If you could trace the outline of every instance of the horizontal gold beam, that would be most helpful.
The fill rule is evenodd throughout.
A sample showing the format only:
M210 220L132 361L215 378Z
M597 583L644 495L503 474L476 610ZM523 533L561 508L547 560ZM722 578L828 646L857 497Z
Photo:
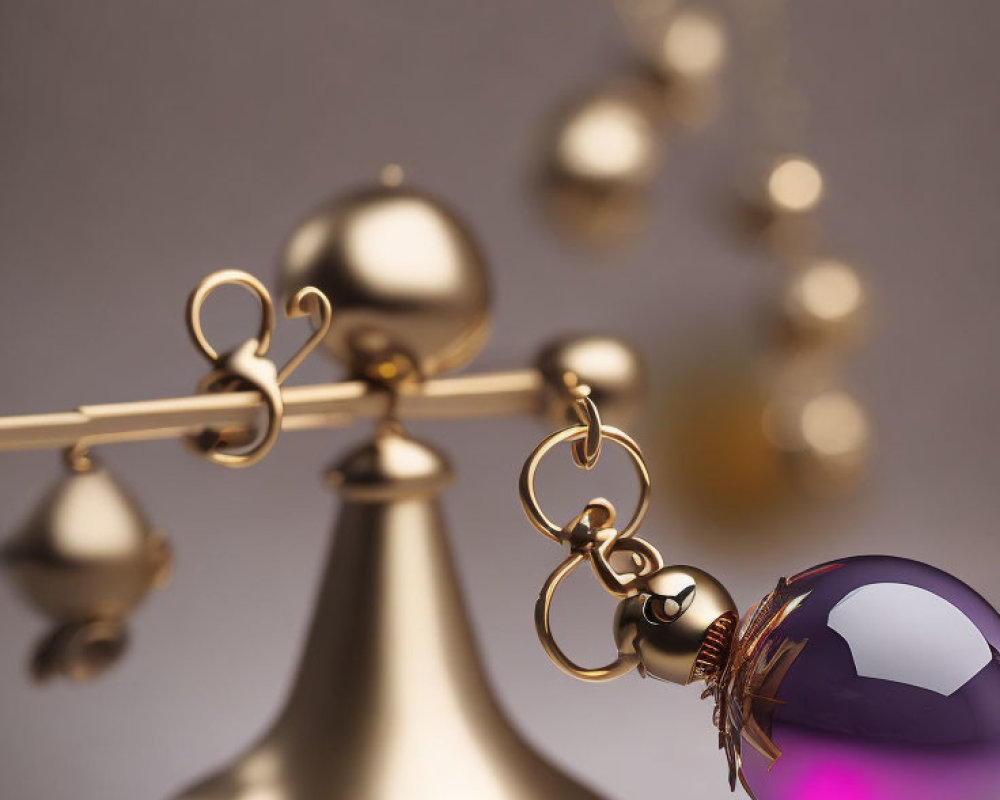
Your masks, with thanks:
M80 444L88 446L119 442L175 438L207 428L233 426L249 428L258 422L265 407L258 393L250 391L111 404L82 406L71 412L0 417L0 451L65 448ZM542 410L544 381L537 369L518 370L430 380L401 389L397 397L396 414L402 418L468 418L536 414ZM282 389L284 405L283 431L345 426L358 417L374 418L387 414L391 399L388 393L360 380Z

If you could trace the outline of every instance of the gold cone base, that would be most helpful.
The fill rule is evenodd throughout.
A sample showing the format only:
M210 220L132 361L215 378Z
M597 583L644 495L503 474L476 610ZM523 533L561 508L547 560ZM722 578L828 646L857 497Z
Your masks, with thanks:
M263 739L235 763L177 798L181 800L440 800L594 799L598 797L545 761L525 743L506 720L486 682L457 585L436 495L450 480L450 470L440 454L396 431L388 430L349 456L334 474L345 500L302 665L287 707Z

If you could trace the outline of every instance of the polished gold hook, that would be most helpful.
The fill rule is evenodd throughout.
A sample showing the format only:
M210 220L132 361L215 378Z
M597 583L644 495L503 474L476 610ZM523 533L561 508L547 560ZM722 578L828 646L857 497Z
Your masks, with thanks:
M285 311L287 318L310 317L319 321L313 334L299 350L295 353L278 373L277 381L281 385L323 340L329 332L332 322L332 306L326 295L315 287L308 286L301 289L287 301Z
M221 449L233 440L243 440L249 436L246 430L207 430L186 439L198 452L216 463L231 467L245 467L257 463L272 449L280 434L284 408L281 385L328 334L332 321L332 310L329 300L315 287L304 287L288 300L285 311L288 318L311 317L318 320L313 334L279 371L265 356L269 350L275 327L275 310L270 294L258 279L246 272L230 269L217 272L205 278L192 293L188 301L187 322L192 339L213 365L213 370L198 384L200 392L221 392L252 389L259 392L266 406L267 422L265 432L248 451L235 453ZM230 284L244 286L255 295L261 308L261 320L257 337L248 340L234 350L220 355L208 341L201 322L202 308L209 295L219 287Z
M94 466L94 459L90 452L89 448L85 441L79 441L63 451L63 456L65 464L72 471L78 473L84 473L90 471Z
M206 339L201 322L201 314L203 306L208 297L218 288L224 285L240 285L250 290L259 302L262 315L254 350L255 356L264 357L269 350L276 324L274 305L268 291L261 281L254 276L241 270L225 269L211 274L202 280L189 297L186 316L189 332L196 344L210 362L217 363L221 357Z

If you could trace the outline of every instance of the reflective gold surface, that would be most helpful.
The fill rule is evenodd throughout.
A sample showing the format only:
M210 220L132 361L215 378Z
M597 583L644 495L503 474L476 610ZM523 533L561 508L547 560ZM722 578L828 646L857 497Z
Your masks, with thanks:
M546 391L545 415L553 425L569 421L567 399L564 392L564 376L571 374L590 389L590 396L599 408L603 420L613 425L626 425L636 417L646 396L647 385L646 368L641 354L636 347L624 339L608 336L588 334L562 337L546 345L536 359L537 368L545 381Z
M327 349L350 368L352 375L390 383L410 377L428 378L466 363L477 354L485 339L489 320L489 288L484 258L477 242L457 215L442 203L421 192L392 183L403 175L390 170L388 184L359 190L339 198L317 211L294 231L284 251L282 289L287 296L306 286L316 286L334 303L334 322L325 342Z
M290 699L274 726L236 762L180 796L181 800L377 800L467 798L498 800L597 797L536 755L507 722L487 684L474 645L447 544L436 496L451 480L451 471L440 453L386 425L373 441L356 449L329 473L344 501L307 646Z
M615 622L616 641L621 652L635 652L639 659L639 668L643 675L683 685L688 684L699 678L696 667L709 630L721 617L736 612L736 604L725 587L711 575L696 567L672 565L655 572L642 580L636 595L621 602L616 613Z
M52 631L37 646L33 664L34 676L41 680L60 675L78 680L94 677L115 663L127 645L126 620L153 587L165 583L169 575L171 556L165 538L153 529L134 499L106 470L89 459L73 458L74 468L54 486L4 547L3 560L22 595L54 624Z

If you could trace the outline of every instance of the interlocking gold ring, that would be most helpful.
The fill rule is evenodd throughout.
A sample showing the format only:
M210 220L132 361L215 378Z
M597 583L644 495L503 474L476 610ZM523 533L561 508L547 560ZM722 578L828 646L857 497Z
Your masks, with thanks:
M588 393L575 398L571 406L580 424L588 427L587 435L580 440L573 442L572 450L574 460L579 467L591 471L596 465L600 456L603 442L602 423L599 411L593 399Z
M543 586L535 605L535 625L539 640L550 661L566 674L581 680L596 682L609 681L628 673L639 664L638 654L634 652L619 652L615 660L604 666L595 668L582 667L567 656L557 643L551 628L550 612L554 594L561 582L588 558L582 554L574 554L565 559L548 578Z
M565 442L574 442L586 438L590 430L587 424L569 427L551 434L536 447L523 466L519 482L519 493L525 512L533 526L552 541L560 542L562 526L557 525L541 510L535 490L535 479L538 467L543 457L556 446ZM640 483L640 496L636 509L628 523L619 534L621 538L628 538L640 527L648 511L651 484L646 462L637 443L627 434L615 427L604 425L600 428L602 436L622 446L630 456Z

